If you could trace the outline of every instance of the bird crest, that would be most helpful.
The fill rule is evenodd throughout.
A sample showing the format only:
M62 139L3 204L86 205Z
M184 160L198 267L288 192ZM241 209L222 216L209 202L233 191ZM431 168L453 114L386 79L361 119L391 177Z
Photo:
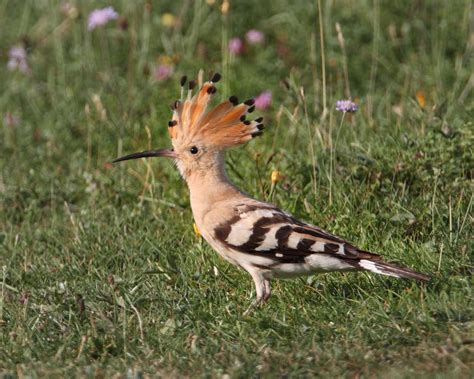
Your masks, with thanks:
M215 73L210 80L202 84L199 90L193 95L194 90L197 84L195 80L187 81L187 77L183 76L180 81L181 87L181 98L173 103L171 107L173 112L172 119L168 124L168 129L170 137L174 146L184 144L193 141L198 141L218 150L227 148L236 145L242 144L263 133L262 117L251 120L246 119L255 109L254 100L250 99L240 104L238 97L233 96L208 111L210 103L217 90L216 84L221 78L221 74ZM185 88L187 83L187 91Z

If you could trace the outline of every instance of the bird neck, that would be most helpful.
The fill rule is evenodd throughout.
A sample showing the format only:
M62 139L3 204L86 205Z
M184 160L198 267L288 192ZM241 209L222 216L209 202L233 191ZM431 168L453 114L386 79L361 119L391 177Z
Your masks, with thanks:
M224 156L224 152L220 152L216 155L214 164L204 170L197 171L189 175L186 179L190 192L190 201L194 217L198 225L207 212L215 207L217 203L237 197L244 196L242 192L230 181L225 171Z

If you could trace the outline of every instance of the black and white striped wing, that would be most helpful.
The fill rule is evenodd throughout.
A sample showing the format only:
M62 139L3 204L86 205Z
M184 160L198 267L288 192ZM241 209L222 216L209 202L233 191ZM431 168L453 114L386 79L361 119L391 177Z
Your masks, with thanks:
M314 226L302 222L278 209L265 204L260 205L241 205L237 206L233 217L219 225L214 231L215 238L229 248L244 253L271 258L280 263L302 263L308 255L317 254L328 254L344 259L359 259L363 258L378 259L377 255L360 250L342 239Z

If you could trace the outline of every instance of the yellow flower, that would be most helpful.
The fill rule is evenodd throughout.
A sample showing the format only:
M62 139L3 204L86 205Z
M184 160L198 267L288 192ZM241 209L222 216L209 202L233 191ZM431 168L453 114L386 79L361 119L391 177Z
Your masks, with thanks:
M196 237L198 237L198 238L202 236L197 225L195 224L197 223L193 223L193 227Z
M172 55L160 55L157 59L158 64L162 64L171 65L177 64L180 60L180 56L176 54Z
M423 109L425 108L426 104L425 94L423 90L418 90L416 93L416 99L420 107Z
M158 59L159 63L161 64L172 65L173 63L173 57L172 57L168 55L161 55Z
M225 15L229 12L230 6L230 1L228 0L224 0L221 6L221 12L224 16Z
M275 170L273 170L271 174L271 183L274 184L278 183L280 181L281 177L281 175L279 171Z
M161 17L161 22L163 26L168 27L172 27L176 25L176 18L173 14L169 13L164 13Z

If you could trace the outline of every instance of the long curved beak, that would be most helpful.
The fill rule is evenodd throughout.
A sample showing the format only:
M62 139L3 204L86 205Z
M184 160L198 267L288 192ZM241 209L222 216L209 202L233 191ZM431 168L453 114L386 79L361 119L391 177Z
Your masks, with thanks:
M160 157L177 158L177 156L174 150L172 149L161 149L157 150L152 150L135 153L123 156L116 159L111 162L115 163L127 160L142 158L153 157Z

